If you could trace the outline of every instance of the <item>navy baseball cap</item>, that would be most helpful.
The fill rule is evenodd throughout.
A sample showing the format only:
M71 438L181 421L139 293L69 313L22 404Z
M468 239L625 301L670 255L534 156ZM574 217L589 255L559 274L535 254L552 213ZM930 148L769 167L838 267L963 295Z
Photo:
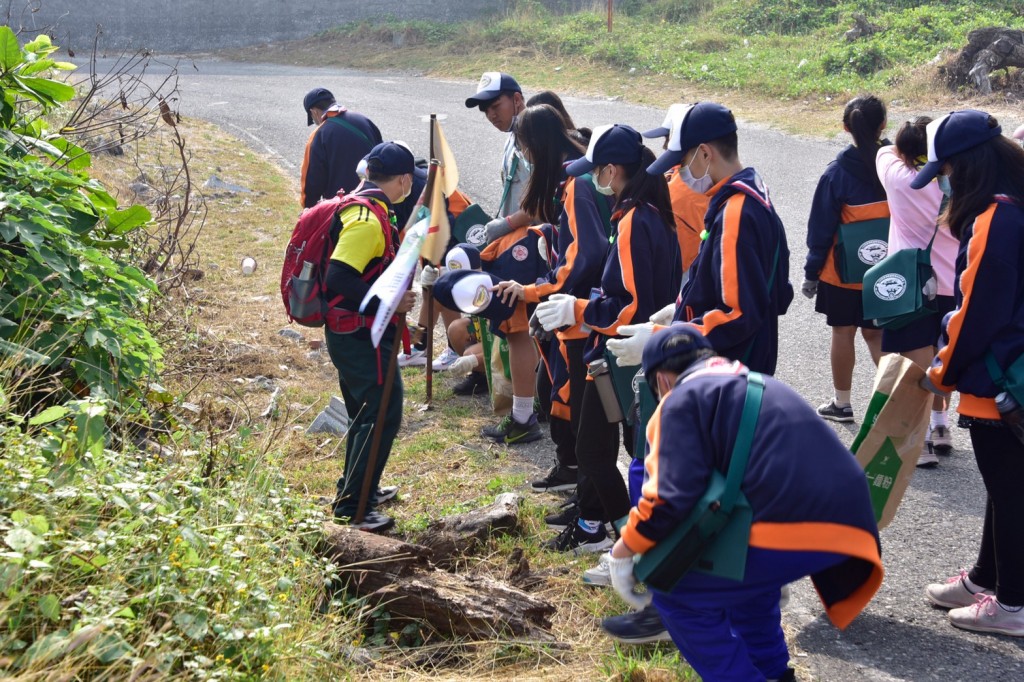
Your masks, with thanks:
M479 270L481 267L481 259L479 250L473 245L466 243L460 243L449 250L444 259L445 265L448 270Z
M512 92L522 93L521 87L513 77L507 74L499 72L485 72L479 81L475 95L465 100L465 106L470 109L492 101L503 93Z
M988 113L976 110L962 110L953 112L929 123L926 128L927 137L928 161L910 185L914 189L921 189L938 175L950 156L966 151L1000 135L1002 130L998 124L991 126L989 122L991 118Z
M415 169L415 160L413 154L405 144L398 142L382 142L373 147L365 158L367 165L367 170L382 175L388 175L392 176L413 173Z
M310 110L315 106L324 102L331 104L335 103L335 98L331 92L325 88L319 87L308 92L305 96L303 102L303 107L307 114L307 125L312 125L314 121Z
M677 322L653 334L644 347L642 355L642 367L647 385L657 394L657 388L654 374L667 360L680 356L692 356L691 363L715 354L711 345L699 329L692 324Z
M670 130L667 150L646 170L650 174L663 174L675 166L680 164L686 152L701 144L721 138L737 130L736 119L729 109L719 104L711 102L701 102L694 105L683 113L679 122Z
M663 123L661 127L655 128L642 133L642 137L651 139L670 136L673 130L678 130L686 113L694 105L690 104L675 103L670 106Z
M594 129L586 154L568 165L566 171L569 175L577 177L591 171L596 167L608 164L632 164L640 161L644 145L640 133L628 125L618 124L600 126Z
M502 280L491 273L473 270L457 269L449 270L438 278L434 285L432 294L437 302L447 308L482 317L499 324L512 316L516 304L507 305L495 294L494 289Z

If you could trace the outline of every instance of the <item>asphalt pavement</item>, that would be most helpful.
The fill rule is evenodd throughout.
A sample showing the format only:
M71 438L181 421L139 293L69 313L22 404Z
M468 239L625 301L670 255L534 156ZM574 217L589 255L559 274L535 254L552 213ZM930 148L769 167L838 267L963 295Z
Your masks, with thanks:
M1024 640L962 632L949 625L944 612L926 605L922 588L972 564L979 544L985 496L966 431L953 427L955 451L935 469L917 471L894 522L881 533L886 575L883 586L867 610L844 632L831 626L809 581L798 583L784 620L794 635L793 660L805 673L821 680L1024 680ZM406 140L419 155L427 154L429 115L438 114L459 165L462 189L487 210L494 210L500 195L498 172L503 136L475 109L466 109L464 99L475 92L475 83L395 74L201 60L181 62L180 113L209 120L269 157L297 179L308 130L301 104L304 92L319 85L331 89L341 103L372 118L387 139ZM760 171L785 224L791 251L790 275L798 295L781 324L778 378L795 387L814 407L830 397L829 336L823 317L814 313L812 302L800 295L807 215L818 176L846 143L840 136L841 106L836 105L836 138L824 140L793 136L742 121L739 130L741 160ZM663 111L617 101L564 97L565 105L580 127L619 122L643 130L661 125ZM874 371L865 346L860 342L854 384L854 408L859 420L866 406ZM516 451L545 470L553 457L549 442L543 441ZM836 429L845 443L852 441L856 426ZM278 225L283 244L292 227ZM243 185L245 178L223 178Z

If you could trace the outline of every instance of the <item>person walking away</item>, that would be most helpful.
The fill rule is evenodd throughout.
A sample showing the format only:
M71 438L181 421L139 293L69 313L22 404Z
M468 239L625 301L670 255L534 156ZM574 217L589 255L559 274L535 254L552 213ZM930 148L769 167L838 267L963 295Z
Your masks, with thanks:
M937 392L959 391L960 426L967 426L987 496L980 548L974 567L945 582L927 585L926 598L935 605L949 609L950 624L961 629L1024 637L1024 499L1019 490L1024 477L1024 445L1007 422L1020 412L1001 413L996 397L1020 403L1022 399L1005 393L1004 373L1020 374L1012 368L1024 354L1024 152L1018 144L1002 136L998 121L985 112L963 109L927 124L928 161L910 186L922 191L935 177L950 199L943 219L959 242L954 283L957 310L946 316L938 353L927 375L926 385Z
M877 153L876 164L878 175L885 189L891 215L889 238L889 253L910 248L926 249L931 243L931 263L937 280L936 312L899 329L882 329L882 353L900 353L927 370L935 355L943 318L955 308L954 289L955 258L960 244L939 217L943 194L935 181L920 190L913 190L910 186L927 157L926 126L932 119L924 115L903 123L895 136L895 145L881 147ZM932 468L938 465L938 454L949 454L953 448L947 421L948 400L935 395L925 445L917 463L919 468Z
M339 190L354 191L361 182L356 170L360 162L375 145L382 142L381 133L373 122L361 114L351 111L336 102L332 93L325 88L319 87L308 92L304 97L303 106L307 116L307 126L317 124L307 142L301 169L301 205L305 208L311 207L322 199L334 197Z
M890 217L886 195L875 168L875 158L880 145L879 139L886 126L886 108L876 96L860 96L848 101L843 113L843 129L853 137L853 144L844 149L826 169L816 189L808 222L807 243L808 248L802 292L809 298L815 298L815 311L824 314L831 331L830 357L834 397L817 409L824 419L839 422L854 422L854 416L850 397L855 363L855 341L858 328L868 348L872 362L877 366L881 351L881 330L863 316L862 288L861 277L844 276L837 249L840 226ZM872 256L875 263L886 255L884 248Z

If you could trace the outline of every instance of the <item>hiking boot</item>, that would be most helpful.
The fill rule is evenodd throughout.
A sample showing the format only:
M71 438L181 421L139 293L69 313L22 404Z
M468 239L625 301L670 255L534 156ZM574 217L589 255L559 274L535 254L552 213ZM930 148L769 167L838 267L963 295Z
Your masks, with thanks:
M512 422L512 415L505 415L497 424L484 427L480 432L484 437L500 443L503 442Z
M932 469L938 466L939 461L934 451L931 447L929 443L926 443L919 457L916 467L922 469Z
M947 455L951 454L953 447L952 440L948 427L939 425L930 429L927 441L931 446L932 450L939 455Z
M510 419L510 423L506 429L504 439L504 444L509 445L524 444L541 439L543 435L538 422L536 414L532 414L526 423L522 423L518 422L514 419Z
M395 522L393 518L385 515L375 510L366 513L362 522L358 523L352 522L352 517L335 517L338 522L349 526L352 528L368 532L383 532L393 527Z
M476 394L488 394L488 386L486 377L483 373L477 372L471 372L460 381L453 386L453 394L461 396L472 396Z
M980 597L986 595L993 595L992 591L972 583L969 578L967 571L961 570L958 575L950 577L945 583L932 583L926 587L925 596L934 605L951 609L965 607L975 604Z
M530 485L531 490L538 492L552 492L574 490L577 484L578 472L578 468L562 467L556 463L544 478L532 481Z
M461 356L449 347L446 347L444 351L432 362L432 367L433 371L438 372L446 370Z
M384 503L393 499L397 496L398 490L398 486L378 486L376 493L376 500L378 504Z
M407 367L421 367L427 364L426 351L412 347L411 352L407 354L403 352L398 354L397 359L398 366L402 368Z
M952 626L971 631L997 633L1017 637L1024 637L1024 607L1018 606L1013 607L1004 605L993 595L981 595L977 602L971 605L953 609L947 614Z
M629 644L641 644L672 640L661 619L660 615L651 604L641 610L618 616L608 617L602 620L601 627L604 632L617 641Z
M577 555L585 553L602 552L612 547L613 543L602 524L596 532L591 533L584 529L578 520L566 526L554 539L541 544L544 549L564 552L569 551Z
M600 556L598 565L585 571L583 575L583 582L588 585L602 587L607 586L611 586L610 567L608 561L609 554L605 553Z
M818 415L827 420L843 423L850 423L854 421L852 406L848 405L843 407L836 406L834 398L827 403L823 404L817 408Z
M575 522L579 514L577 501L571 499L560 507L561 511L545 516L544 521L547 526L555 530L563 530L569 525Z

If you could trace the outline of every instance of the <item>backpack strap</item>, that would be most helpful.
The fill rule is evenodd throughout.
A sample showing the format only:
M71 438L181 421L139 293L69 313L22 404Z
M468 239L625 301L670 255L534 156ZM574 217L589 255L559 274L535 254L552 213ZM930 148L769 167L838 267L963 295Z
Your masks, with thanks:
M500 213L503 208L511 190L511 186L514 180L515 175L518 168L519 158L518 154L514 152L508 175L507 175L505 179L502 194L500 199L498 212Z
M351 123L343 119L340 114L333 116L327 117L327 121L333 122L356 135L372 148L374 145L373 141L361 130Z
M719 501L723 512L729 514L735 504L747 467L754 434L758 420L765 384L763 375L756 372L748 372L745 398L736 439L733 448L726 479L726 486Z

